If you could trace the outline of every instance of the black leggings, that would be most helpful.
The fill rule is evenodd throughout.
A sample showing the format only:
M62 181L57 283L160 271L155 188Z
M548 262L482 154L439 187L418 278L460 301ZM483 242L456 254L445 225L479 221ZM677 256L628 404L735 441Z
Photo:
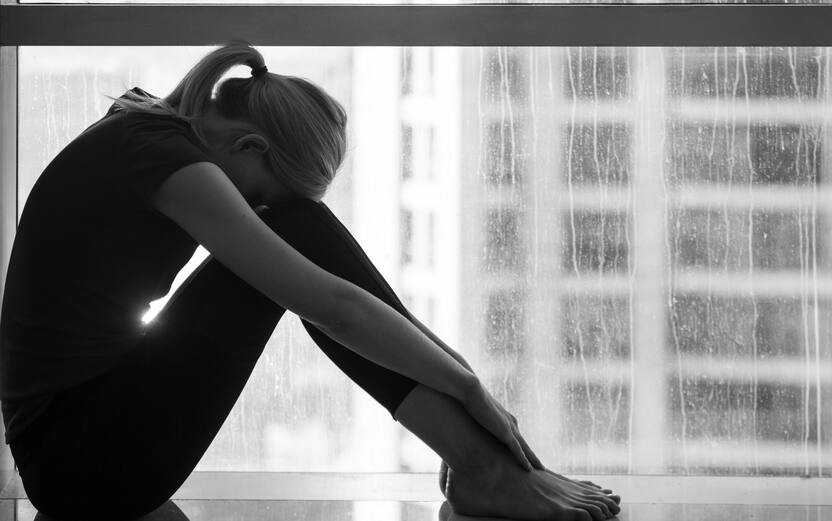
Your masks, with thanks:
M178 489L205 453L242 391L256 363L285 310L233 274L213 258L183 285L168 305L151 324L137 348L105 375L59 394L46 411L10 445L28 497L37 509L55 519L134 519L160 506ZM324 204L303 199L261 212L260 217L283 239L318 266L369 291L412 321L409 313L345 227ZM314 341L336 365L392 414L417 382L357 355L303 320L303 325Z

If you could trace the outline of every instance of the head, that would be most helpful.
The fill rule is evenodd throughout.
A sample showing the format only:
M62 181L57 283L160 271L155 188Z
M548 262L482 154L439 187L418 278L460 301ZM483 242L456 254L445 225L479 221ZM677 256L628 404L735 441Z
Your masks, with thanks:
M190 70L170 94L157 103L139 100L117 103L128 110L148 110L172 114L189 122L211 152L214 159L253 205L273 203L286 198L306 198L318 201L324 196L346 153L346 114L342 106L321 88L304 79L266 71L263 56L247 42L234 41L215 50L204 57ZM217 86L217 82L232 66L246 65L252 68L252 76L228 78Z

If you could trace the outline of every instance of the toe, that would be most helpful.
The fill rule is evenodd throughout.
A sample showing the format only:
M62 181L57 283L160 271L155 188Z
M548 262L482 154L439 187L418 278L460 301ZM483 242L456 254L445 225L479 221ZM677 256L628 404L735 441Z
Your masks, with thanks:
M592 497L593 502L602 504L612 512L615 513L619 508L616 503L611 497L597 494Z
M586 510L578 509L568 509L568 515L563 518L569 521L592 521L592 517ZM560 519L559 517L554 519Z
M618 502L608 497L605 497L604 500L607 505L612 513L614 514L612 515L617 515L620 511L620 507L618 504ZM620 502L620 497L619 500Z
M594 504L588 503L584 503L575 506L588 512L591 516L594 521L603 521L607 519L607 515L603 512L601 508Z
M614 515L609 505L605 503L601 497L597 497L593 499L592 504L598 506L602 511L606 519L613 517Z

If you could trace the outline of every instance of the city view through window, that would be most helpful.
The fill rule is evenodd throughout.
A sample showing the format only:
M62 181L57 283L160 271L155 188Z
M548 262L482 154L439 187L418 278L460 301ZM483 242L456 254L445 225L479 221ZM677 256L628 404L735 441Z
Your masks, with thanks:
M261 48L271 72L304 77L322 86L345 106L349 117L349 153L324 202L340 217L411 312L468 360L494 395L518 417L521 431L547 466L562 472L828 476L832 470L832 230L832 97L829 48L759 47L634 48L614 47L497 48L412 47L300 48ZM235 408L196 470L331 471L436 471L440 459L343 374L317 348L294 315L287 313L277 328ZM164 97L208 48L21 47L19 66L19 211L38 175L61 148L106 112L111 100L135 85ZM242 66L229 74L248 76Z

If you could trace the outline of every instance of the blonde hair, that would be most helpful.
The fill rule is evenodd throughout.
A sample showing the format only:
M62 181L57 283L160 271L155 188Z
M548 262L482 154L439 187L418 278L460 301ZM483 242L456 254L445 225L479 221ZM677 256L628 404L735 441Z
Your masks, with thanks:
M229 78L219 84L215 101L222 116L247 121L263 131L270 145L266 156L276 175L291 191L304 198L320 199L324 195L342 162L346 151L346 113L341 104L319 87L302 78L259 71L256 75L246 78ZM212 94L219 79L234 65L247 65L254 69L265 67L263 56L246 41L234 40L204 56L184 77L169 95L159 99L129 91L125 97L113 99L117 110L123 110L174 116L190 124L199 138L207 145L207 139L193 121L201 115L212 100Z

